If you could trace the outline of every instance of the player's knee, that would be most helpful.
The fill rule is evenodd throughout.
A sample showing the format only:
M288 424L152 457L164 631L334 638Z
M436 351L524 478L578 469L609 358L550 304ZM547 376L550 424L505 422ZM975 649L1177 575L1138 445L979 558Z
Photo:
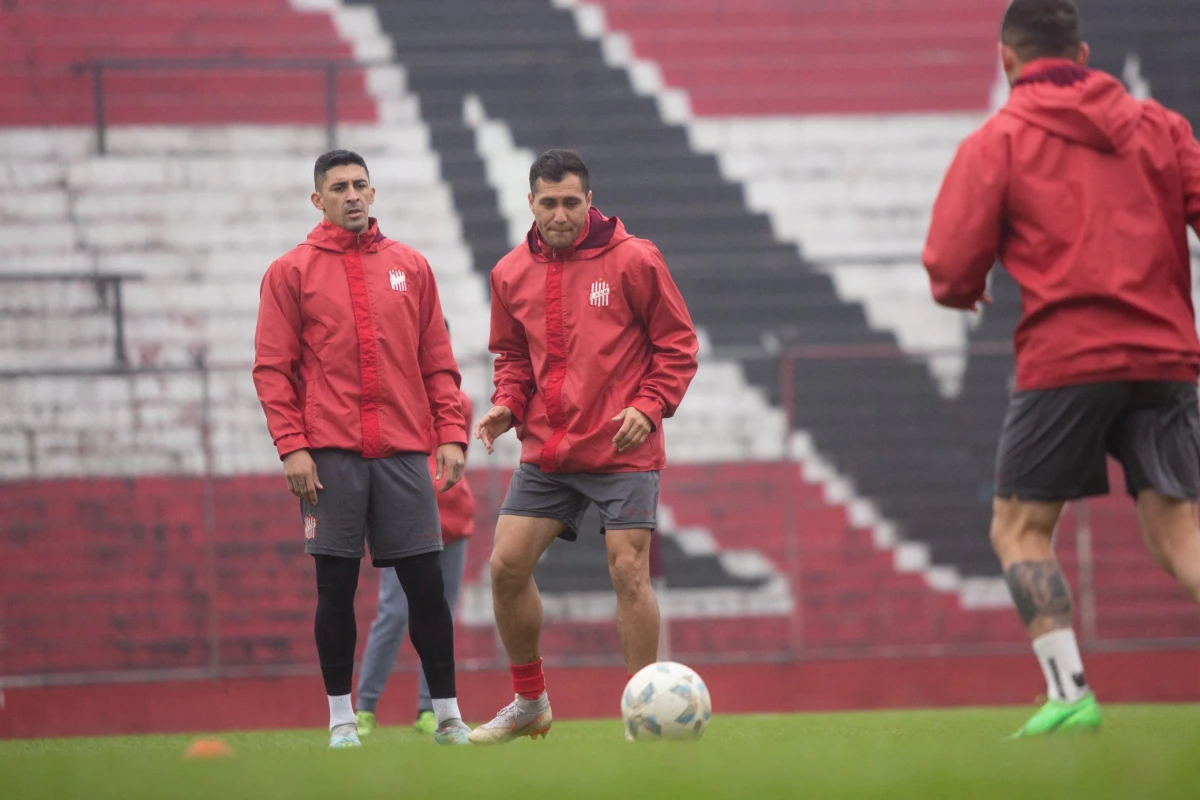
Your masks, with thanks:
M1174 525L1148 526L1144 536L1151 555L1161 568L1173 577L1179 573L1178 567L1195 552L1195 540L1200 537L1200 531L1192 525Z
M990 540L995 552L1003 563L1024 560L1041 560L1049 549L1058 514L1056 507L1049 504L1030 503L1014 500L997 499L994 504L993 517L990 530Z
M431 552L396 560L389 563L395 571L409 607L422 605L433 599L444 599L444 584L439 559L439 553Z
M1200 522L1193 502L1175 500L1147 490L1138 496L1138 510L1147 546L1157 563L1172 576L1196 572L1196 565L1188 563L1195 560L1200 540Z
M1016 532L1011 525L1007 524L996 515L992 521L990 531L990 539L994 552L1003 560L1008 551L1012 549L1017 537Z
M489 569L494 590L503 594L518 591L525 586L532 577L532 568L526 565L525 560L508 553L493 550L489 563Z
M318 598L323 601L343 604L348 603L353 604L359 576L359 560L355 559L321 555L315 557Z
M635 597L649 586L649 572L647 559L641 557L635 552L620 552L610 556L609 563L610 576L615 590L619 596Z

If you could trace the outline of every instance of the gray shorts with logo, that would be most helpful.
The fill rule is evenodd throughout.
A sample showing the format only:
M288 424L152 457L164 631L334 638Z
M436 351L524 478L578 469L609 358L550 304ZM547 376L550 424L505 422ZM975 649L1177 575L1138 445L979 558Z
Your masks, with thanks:
M504 515L551 518L562 521L567 528L559 537L572 542L577 539L583 517L590 505L595 504L599 513L603 530L653 529L657 527L656 515L659 495L659 475L658 471L606 473L545 473L535 465L522 463L514 474L500 512Z
M374 564L441 550L442 544L436 494L426 455L422 453L403 453L380 459L368 459L353 450L319 449L311 451L323 489L319 491L316 506L301 500L306 553L361 559L365 555L364 541L368 542Z

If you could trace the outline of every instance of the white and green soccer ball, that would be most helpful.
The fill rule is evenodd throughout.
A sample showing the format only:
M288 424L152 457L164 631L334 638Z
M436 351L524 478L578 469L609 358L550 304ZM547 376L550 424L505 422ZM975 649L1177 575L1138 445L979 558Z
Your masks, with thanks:
M658 662L642 669L629 680L623 693L621 706L626 739L633 741L660 740L697 740L703 735L712 714L711 699L705 683L695 671L685 665L674 662Z

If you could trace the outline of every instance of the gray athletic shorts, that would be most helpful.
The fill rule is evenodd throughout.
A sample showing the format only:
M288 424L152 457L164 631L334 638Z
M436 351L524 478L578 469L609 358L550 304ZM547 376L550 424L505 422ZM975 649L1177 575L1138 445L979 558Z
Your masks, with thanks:
M1109 493L1106 454L1112 455L1124 468L1127 492L1133 496L1148 488L1181 501L1200 498L1200 407L1195 384L1174 382L1112 382L1016 392L1011 399L999 443L996 472L996 496L1035 501L1058 501Z
M605 473L544 473L536 465L521 463L513 476L499 514L505 515L559 519L567 527L559 537L572 542L577 539L583 517L589 506L596 504L603 530L640 529L655 529L659 490L659 475L658 471Z
M311 451L323 489L319 491L317 506L301 501L306 553L355 558L364 557L364 540L368 541L373 564L442 550L442 544L436 494L426 455L422 453L403 453L380 459L367 459L357 452L333 449L319 449Z

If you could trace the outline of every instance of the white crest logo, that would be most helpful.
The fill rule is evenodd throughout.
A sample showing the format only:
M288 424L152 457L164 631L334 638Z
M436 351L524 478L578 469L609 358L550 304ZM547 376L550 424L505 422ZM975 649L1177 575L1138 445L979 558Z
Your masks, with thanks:
M590 305L597 307L605 307L609 306L610 287L605 281L598 281L591 284L590 299Z
M406 276L403 270L396 269L398 270L393 270L389 273L391 288L395 291L400 291L402 292L407 290L406 280Z

